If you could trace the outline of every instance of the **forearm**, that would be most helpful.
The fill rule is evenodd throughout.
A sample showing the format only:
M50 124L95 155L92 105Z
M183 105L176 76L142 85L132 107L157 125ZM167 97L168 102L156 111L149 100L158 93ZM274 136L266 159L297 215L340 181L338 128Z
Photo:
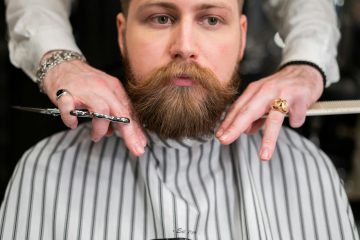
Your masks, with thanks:
M314 1L310 0L269 0L267 6L268 11L285 44L281 65L291 61L306 61L311 62L319 66L325 73L327 80L327 86L339 80L339 71L336 59L337 53L337 46L340 36L337 26L337 19L333 3L329 0L318 0Z
M52 50L61 49L65 49L79 51L72 34L72 29L69 21L69 17L71 4L71 0L5 0L6 6L6 16L9 32L9 48L11 61L15 66L20 68L30 76L34 81L35 77L35 72L43 55Z

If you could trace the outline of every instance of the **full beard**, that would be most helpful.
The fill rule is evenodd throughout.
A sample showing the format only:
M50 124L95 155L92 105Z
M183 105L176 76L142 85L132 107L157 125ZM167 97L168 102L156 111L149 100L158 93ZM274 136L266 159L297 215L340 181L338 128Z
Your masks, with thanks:
M236 69L231 80L226 85L221 83L212 71L202 67L195 62L188 63L175 61L166 66L154 71L147 79L137 79L131 69L127 57L124 62L126 69L128 80L127 90L132 102L137 118L144 127L156 133L162 138L168 138L180 140L186 138L193 138L206 137L213 134L215 127L226 107L235 97L238 89L239 79ZM180 76L185 76L193 81L194 84L190 86L176 86L172 81Z

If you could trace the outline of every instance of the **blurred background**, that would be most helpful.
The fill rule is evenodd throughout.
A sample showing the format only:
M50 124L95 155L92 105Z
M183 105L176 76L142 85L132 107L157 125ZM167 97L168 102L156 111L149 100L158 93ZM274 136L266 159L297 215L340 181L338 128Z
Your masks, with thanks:
M39 93L37 86L20 70L13 67L9 61L7 45L7 36L5 20L4 2L0 1L0 8L0 201L2 201L7 184L15 166L24 151L41 139L65 128L60 119L54 117L16 111L10 107L16 105L44 107L52 107L52 104L45 95ZM332 160L344 182L358 226L360 227L360 115L344 115L342 116L309 117L303 127L296 130L311 140L326 152ZM71 17L77 42L91 65L121 78L120 55L117 45L117 35L115 29L115 16L120 11L119 0L102 1L96 0L79 0L75 6ZM341 71L341 81L325 90L321 100L360 99L360 0L335 0L342 37L339 47L338 59ZM278 66L280 60L281 50L275 43L274 38L276 32L273 28L262 10L262 0L252 0L247 2L245 9L249 19L249 33L245 59L242 65L242 78L245 84L274 72Z

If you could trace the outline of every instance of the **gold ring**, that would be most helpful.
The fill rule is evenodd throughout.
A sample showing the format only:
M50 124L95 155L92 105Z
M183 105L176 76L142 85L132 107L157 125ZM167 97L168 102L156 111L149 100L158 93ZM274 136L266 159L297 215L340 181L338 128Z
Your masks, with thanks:
M288 114L289 110L288 103L287 101L283 99L278 98L274 100L271 106L271 109L282 113L284 114Z

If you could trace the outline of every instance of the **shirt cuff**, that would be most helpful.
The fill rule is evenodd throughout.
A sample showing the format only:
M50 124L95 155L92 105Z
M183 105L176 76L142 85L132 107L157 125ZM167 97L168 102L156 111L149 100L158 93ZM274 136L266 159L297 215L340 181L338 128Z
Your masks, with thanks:
M327 81L325 86L327 87L333 83L339 81L340 76L339 72L339 68L336 59L336 53L333 54L329 53L328 49L323 49L317 44L313 44L306 40L300 40L294 41L291 45L287 45L283 50L283 57L280 66L282 66L290 62L298 62L300 61L313 63L315 65L324 72L324 75Z
M69 50L81 53L80 49L77 46L73 37L72 33L66 31L56 30L51 30L41 29L29 38L21 41L17 44L11 41L9 43L10 57L11 63L20 68L21 68L34 82L36 78L35 73L39 65L42 58L47 52L60 49Z
M325 87L327 85L327 81L326 76L323 70L319 66L314 63L307 61L291 61L286 63L281 66L280 65L280 69L282 69L290 65L306 65L310 66L314 68L321 74L323 81L323 86Z

